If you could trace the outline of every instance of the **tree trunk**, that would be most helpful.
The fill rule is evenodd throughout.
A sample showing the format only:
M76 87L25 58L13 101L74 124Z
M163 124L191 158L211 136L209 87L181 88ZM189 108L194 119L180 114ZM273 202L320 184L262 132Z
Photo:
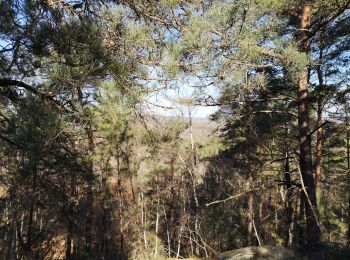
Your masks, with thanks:
M248 193L247 210L247 240L248 246L251 246L252 245L253 233L253 206L254 200L252 191ZM248 174L247 179L247 190L248 190L252 189L253 185L253 175L252 171L251 162L249 162Z
M85 247L86 253L90 254L91 252L92 245L92 241L93 209L93 199L94 201L92 186L92 181L88 179L87 196L87 208L88 206L86 220L85 241ZM94 149L93 133L91 127L90 122L88 122L88 126L86 127L86 131L88 139L88 146L90 156L93 153ZM93 167L94 169L93 163L91 158L89 158L90 162L89 163L89 170L91 174L92 176L93 174Z
M68 217L68 231L66 241L66 259L70 260L68 259L74 258L74 255L72 258L72 253L73 233L73 229L75 225L75 215L74 204L73 206L71 202L68 202L69 212L70 215ZM71 176L70 185L70 189L71 189L70 193L71 199L75 199L76 182L76 178L75 174L72 174Z
M309 114L309 104L308 87L309 75L308 70L306 67L301 74L298 83L298 115L300 158L300 167L301 173L306 190L305 210L307 226L307 242L312 245L318 243L320 239L320 230L317 218L318 214L315 187L314 176L313 178L312 163L311 136L309 136L310 129ZM310 51L310 41L308 31L310 27L312 8L310 1L306 1L303 5L301 17L301 42L300 51L309 56Z
M345 108L346 118L346 138L347 156L347 164L348 190L348 217L347 222L348 222L347 241L347 245L350 246L350 133L348 123L348 111L347 104Z
M319 63L316 68L319 84L320 94L317 101L317 134L316 151L316 155L315 178L315 182L317 202L319 205L320 201L321 193L320 187L321 173L322 153L324 144L324 130L322 125L323 123L323 118L322 114L323 110L324 102L323 92L322 94L324 84L323 81L323 75L321 67L321 65L323 58L323 48L322 38L323 34L320 35L322 35L319 42L320 54L318 63Z
M317 106L317 128L318 126L317 133L316 152L315 181L315 185L317 198L317 202L320 202L320 188L321 172L322 154L324 143L324 132L323 125L322 127L323 121L322 112L323 102L321 98L319 98Z
M144 196L144 195L141 191L140 193L140 197L141 215L141 223L143 231L144 249L147 250L148 248L147 232L146 221L147 223L146 206Z
M199 256L200 254L200 250L199 245L200 241L199 232L200 234L199 225L199 202L197 194L196 173L196 168L198 165L197 154L194 141L193 134L193 123L192 112L191 107L188 108L189 126L190 133L191 147L191 154L192 160L190 161L189 172L191 179L193 196L195 205L194 210L194 228L195 232L194 235L194 239L196 242L194 246L195 248L195 255Z
M71 245L72 241L71 232L69 229L66 240L66 258L64 258L68 260L71 259Z
M159 224L159 219L160 215L159 213L160 201L159 188L158 181L158 177L156 177L157 187L157 202L156 213L155 230L155 246L154 259L155 257L155 260L158 255L158 242Z
M284 176L286 189L287 189L285 202L286 216L285 244L284 242L285 246L291 246L293 242L293 218L293 214L292 197L293 193L292 189L291 176L290 170L289 155L289 145L287 141L287 138L289 134L289 130L287 124L285 124L285 141L286 139L285 146L285 156L286 158L284 164Z
M305 224L304 225L305 217L305 195L304 191L301 190L300 193L300 197L299 212L297 230L297 244L300 245L304 245L305 243L305 232L304 228Z
M289 158L287 157L285 161L284 172L285 177L286 187L287 188L285 205L286 209L286 227L285 242L285 246L291 246L292 244L293 224L293 217L292 196L292 192L291 188L292 188L291 182L290 169L289 162ZM288 152L287 155L288 157Z
M117 153L117 172L118 192L118 199L119 205L118 209L119 225L119 233L120 253L120 258L124 260L124 222L123 213L124 209L123 194L122 189L123 189L122 185L121 176L121 166L122 168L121 161L121 156L120 147L118 146L116 147Z
M30 201L29 219L28 219L27 236L26 248L28 256L29 254L31 257L33 253L32 250L32 246L33 240L32 242L33 234L33 218L35 207L34 203L35 199L34 199L36 188L36 180L37 170L36 166L34 166L31 172L33 174L32 179L32 192L31 196L33 196L31 202Z
M84 249L86 254L89 255L91 254L92 243L93 215L93 208L94 200L92 184L94 166L92 158L88 158L89 162L88 163L88 168L92 178L88 180L87 187L87 198L86 196L87 204L86 202L87 209L87 213L85 227L85 241ZM94 139L92 127L91 122L91 116L88 110L85 110L84 105L83 94L82 89L78 87L77 91L78 99L82 108L84 112L84 116L86 121L84 130L87 138L88 143L88 147L89 156L91 156L94 151L95 144L94 143Z

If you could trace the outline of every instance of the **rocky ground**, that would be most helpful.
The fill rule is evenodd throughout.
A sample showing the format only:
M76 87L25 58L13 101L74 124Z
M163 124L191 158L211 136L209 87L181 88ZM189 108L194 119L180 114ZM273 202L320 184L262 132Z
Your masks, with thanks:
M350 260L350 249L340 244L334 243L322 243L314 247L307 246L301 247L297 249L293 249L284 247L272 246L255 246L238 249L226 252L219 254L215 257L209 258L191 258L186 260L253 260L299 260L297 259L306 260Z

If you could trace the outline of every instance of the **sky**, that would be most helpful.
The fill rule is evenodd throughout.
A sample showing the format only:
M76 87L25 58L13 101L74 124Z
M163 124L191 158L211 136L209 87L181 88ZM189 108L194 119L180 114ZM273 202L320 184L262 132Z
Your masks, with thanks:
M158 114L165 116L181 116L188 117L190 112L193 118L209 118L209 116L218 110L218 106L191 105L182 104L185 102L189 102L190 101L195 102L195 97L199 95L197 95L198 89L187 84L180 84L174 88L170 88L164 87L164 90L161 91L149 96L148 97L146 102L148 103L151 113ZM214 97L217 96L217 91L215 87L211 86L201 90L201 94L206 96L210 95Z

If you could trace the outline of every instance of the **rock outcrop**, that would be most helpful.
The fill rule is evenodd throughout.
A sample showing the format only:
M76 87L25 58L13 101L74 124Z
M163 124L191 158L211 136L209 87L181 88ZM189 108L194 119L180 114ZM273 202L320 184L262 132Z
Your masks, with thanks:
M223 253L218 255L218 260L246 260L250 259L259 260L267 259L272 260L292 260L296 259L296 253L291 249L283 247L269 246L250 246L252 247L247 247Z
M261 260L265 259L274 260L290 260L294 259L311 260L326 260L330 259L335 260L350 260L350 249L338 243L321 243L312 247L307 245L296 249L295 250L290 248L274 246L254 246L238 249L220 254L217 256L217 260L246 260L250 259L255 260Z

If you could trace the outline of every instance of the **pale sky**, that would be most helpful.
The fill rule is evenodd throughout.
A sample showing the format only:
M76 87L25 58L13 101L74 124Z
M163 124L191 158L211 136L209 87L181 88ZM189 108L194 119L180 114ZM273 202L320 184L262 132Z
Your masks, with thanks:
M159 114L166 116L180 116L189 117L189 111L191 111L192 117L197 118L207 118L216 111L218 110L218 106L211 106L187 105L181 104L181 101L186 100L193 100L195 93L195 88L183 85L177 88L179 89L166 89L155 94L149 96L147 100L149 101L148 105L152 113ZM208 87L205 91L208 95L215 96L215 91L214 87Z

